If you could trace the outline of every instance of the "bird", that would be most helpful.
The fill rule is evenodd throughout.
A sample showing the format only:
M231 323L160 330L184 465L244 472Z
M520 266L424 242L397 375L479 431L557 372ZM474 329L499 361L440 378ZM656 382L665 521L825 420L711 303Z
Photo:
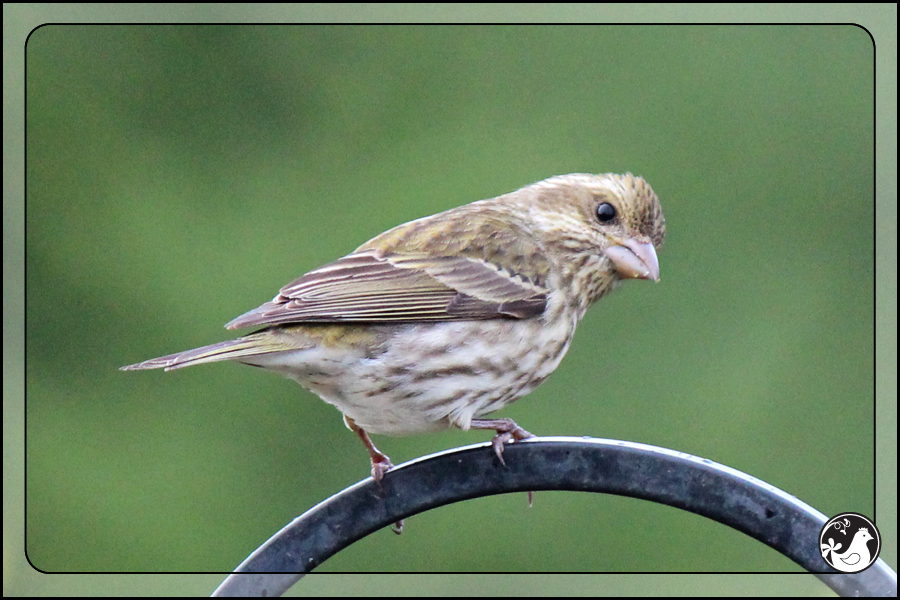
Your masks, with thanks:
M234 361L279 373L297 382L342 412L346 426L360 438L368 451L373 479L381 480L394 463L374 445L369 434L408 435L454 428L493 430L492 448L502 464L504 445L535 436L509 418L484 418L532 391L556 369L569 348L578 323L590 306L626 279L659 280L658 250L665 237L665 221L657 195L643 178L635 175L574 173L552 177L493 198L477 201L399 225L371 239L346 256L311 271L282 287L273 299L227 323L226 329L258 328L242 337L125 366L121 370L174 369L221 361Z
M867 566L872 560L870 551L867 545L868 540L875 539L867 528L860 528L854 535L849 547L842 553L837 552L843 545L839 543L835 543L833 539L829 537L828 544L821 544L821 550L823 558L827 557L828 553L832 553L831 563L836 569L846 572L856 572Z

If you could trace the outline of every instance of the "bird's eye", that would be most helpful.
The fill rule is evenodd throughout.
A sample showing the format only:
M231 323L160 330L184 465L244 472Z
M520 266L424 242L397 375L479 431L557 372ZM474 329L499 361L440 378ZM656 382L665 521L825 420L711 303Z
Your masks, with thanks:
M597 206L596 213L597 218L600 223L608 223L612 221L616 218L617 214L616 208L612 204L605 202Z

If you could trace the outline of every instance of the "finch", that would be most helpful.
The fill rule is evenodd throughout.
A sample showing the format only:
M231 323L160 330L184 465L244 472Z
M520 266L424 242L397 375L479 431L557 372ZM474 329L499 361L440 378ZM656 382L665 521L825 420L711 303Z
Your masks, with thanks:
M227 329L260 328L243 337L126 366L122 370L172 369L229 360L272 370L296 381L342 412L346 425L360 437L369 452L373 477L378 481L393 464L375 447L367 433L398 435L435 431L451 427L494 430L493 448L502 463L504 444L533 436L510 419L483 419L533 390L558 367L587 308L625 279L659 280L657 252L665 236L665 222L657 196L645 180L630 174L569 174L549 178L504 195L472 203L397 226L372 239L347 256L305 274L282 288L273 299L229 322Z

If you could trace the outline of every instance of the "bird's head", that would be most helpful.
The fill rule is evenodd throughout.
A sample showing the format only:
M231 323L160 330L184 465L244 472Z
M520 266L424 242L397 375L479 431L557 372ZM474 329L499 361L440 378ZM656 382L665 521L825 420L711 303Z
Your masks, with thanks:
M665 238L665 222L658 198L646 180L629 174L568 174L554 177L534 184L509 195L528 216L527 222L532 224L548 253L573 288L576 295L584 299L585 306L596 301L620 280L632 278L659 280L659 267L656 252Z

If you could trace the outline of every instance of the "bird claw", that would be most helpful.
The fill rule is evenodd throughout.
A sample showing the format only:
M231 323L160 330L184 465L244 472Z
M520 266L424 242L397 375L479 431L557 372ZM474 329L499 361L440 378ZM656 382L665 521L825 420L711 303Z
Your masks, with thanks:
M530 437L535 437L534 435L525 430L520 427L516 426L516 429L512 431L505 431L496 435L492 440L492 445L497 456L503 466L507 467L502 455L505 444L513 441L526 439ZM533 492L529 490L527 493L529 509L533 506Z
M371 456L372 472L372 477L376 482L380 482L383 478L385 473L394 467L388 456L376 450ZM398 535L402 534L405 519L401 519L394 523L391 528L392 532Z
M503 466L507 466L503 456L504 447L508 443L535 437L534 435L520 427L512 419L498 419L494 420L473 420L470 424L470 428L481 429L492 429L496 431L496 435L492 439L492 446L497 457ZM529 507L533 506L533 495L532 491L527 491Z
M388 456L379 453L381 456L372 456L371 461L372 467L371 471L373 479L380 482L383 478L385 473L394 467Z
M364 429L359 427L352 418L344 415L344 421L348 428L355 432L364 444L369 454L372 467L371 471L374 481L381 481L385 473L394 466L389 457L377 449Z
M501 464L506 465L503 455L504 448L507 443L513 442L530 438L535 436L514 423L511 420L509 424L503 423L496 428L497 433L492 440L492 446Z
M504 445L514 439L513 438L512 434L508 432L503 433L497 433L492 440L492 446L497 457L503 466L507 466L503 457Z

